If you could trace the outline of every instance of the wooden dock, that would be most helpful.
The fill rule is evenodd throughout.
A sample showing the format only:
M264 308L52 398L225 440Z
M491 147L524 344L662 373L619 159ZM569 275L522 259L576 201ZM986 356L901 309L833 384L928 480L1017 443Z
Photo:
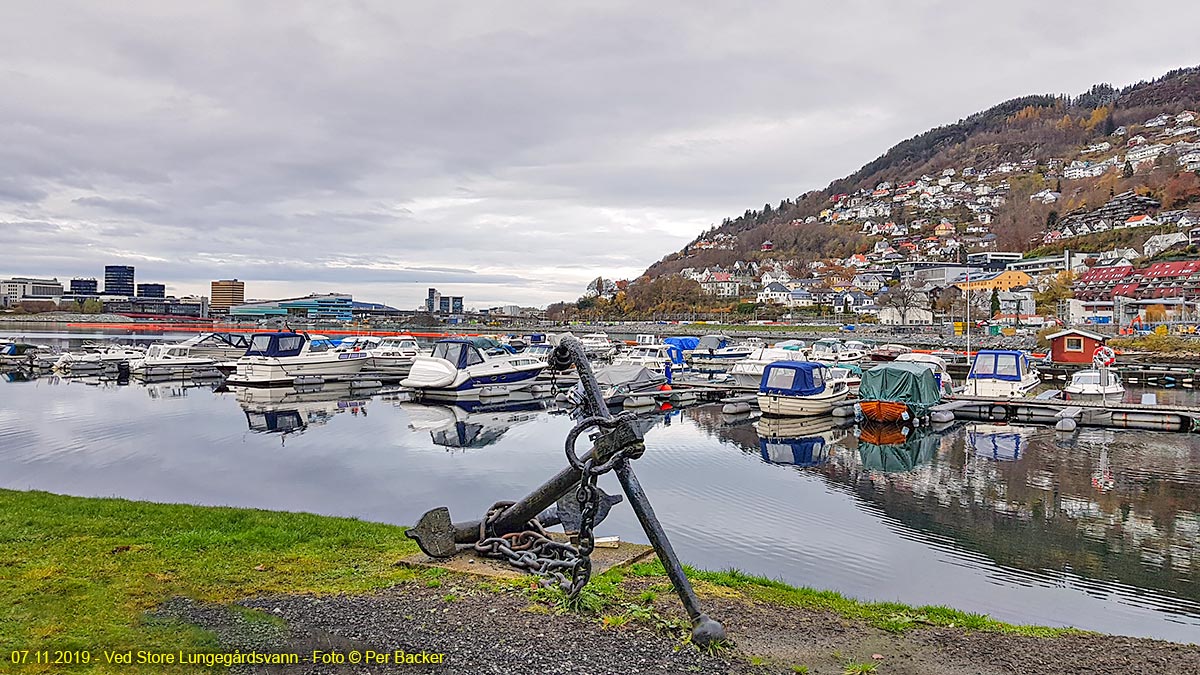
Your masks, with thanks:
M1190 432L1200 431L1200 407L1158 404L1149 402L1135 403L1070 400L1046 397L1004 399L956 395L946 402L935 406L932 410L952 413L956 419L998 422L1024 422L1055 425L1060 431L1071 431L1077 426L1084 426L1161 431Z

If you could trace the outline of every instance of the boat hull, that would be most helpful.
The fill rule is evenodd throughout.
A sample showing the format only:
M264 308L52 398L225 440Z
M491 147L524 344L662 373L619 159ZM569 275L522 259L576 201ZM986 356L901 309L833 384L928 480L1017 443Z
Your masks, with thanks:
M364 352L332 352L316 358L312 356L280 357L246 356L239 360L234 373L230 380L231 384L263 385L290 384L300 377L317 377L325 379L336 379L349 377L358 374L366 363L369 355Z
M790 417L814 416L828 414L839 404L845 401L849 392L846 388L841 388L835 393L827 392L814 396L789 396L758 393L757 399L760 410L767 415Z
M913 416L907 404L895 401L873 400L867 400L858 402L858 407L865 418L876 422L889 423L902 422L911 420Z

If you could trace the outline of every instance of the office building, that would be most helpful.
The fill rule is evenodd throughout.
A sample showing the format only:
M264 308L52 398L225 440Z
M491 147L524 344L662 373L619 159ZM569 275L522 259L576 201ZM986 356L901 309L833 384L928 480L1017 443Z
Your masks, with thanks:
M70 282L70 295L99 295L99 290L98 281L94 278L73 278Z
M50 279L16 277L0 281L0 297L6 307L22 301L50 301L57 302L64 294L63 286L56 278Z
M243 304L245 300L245 283L237 279L217 280L211 282L211 295L210 308L217 312L227 312L231 307Z
M166 297L165 288L165 284L149 283L136 284L136 297L140 298L161 299Z
M463 296L445 296L433 288L429 288L425 302L425 311L434 314L462 314L464 310L464 300Z
M353 321L354 302L349 294L323 294L295 298L267 301L256 301L235 306L228 310L229 317L233 319L242 318L251 319L296 317L300 320L316 321L321 320L344 321Z
M105 267L104 295L131 297L135 296L134 266L111 265Z

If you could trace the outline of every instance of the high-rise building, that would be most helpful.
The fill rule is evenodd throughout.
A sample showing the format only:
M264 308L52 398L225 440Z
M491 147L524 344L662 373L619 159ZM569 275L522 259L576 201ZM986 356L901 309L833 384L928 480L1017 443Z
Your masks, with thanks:
M135 270L134 266L111 265L105 267L104 295L110 295L131 297L135 296L135 289L134 276Z
M165 288L165 284L151 283L142 283L136 285L136 297L141 298L156 298L161 299L166 297Z
M99 291L98 281L94 278L74 278L70 280L70 295L98 295Z
M445 314L463 314L464 300L463 296L445 296L433 288L429 288L425 304L425 311L430 313Z
M210 309L219 312L226 312L233 306L244 304L245 300L245 283L236 279L229 280L216 280L211 283L211 292Z

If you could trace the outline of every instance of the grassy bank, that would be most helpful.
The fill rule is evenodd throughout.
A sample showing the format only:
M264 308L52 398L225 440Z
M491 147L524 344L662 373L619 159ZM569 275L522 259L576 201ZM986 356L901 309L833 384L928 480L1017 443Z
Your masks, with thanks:
M0 662L6 672L12 650L110 650L191 651L217 648L215 636L193 627L151 618L148 613L173 595L224 603L254 595L360 593L420 579L424 587L438 583L434 576L394 564L417 550L400 527L304 514L68 497L45 493L0 490ZM703 593L737 594L774 605L826 610L894 632L921 625L957 626L976 630L1041 635L1057 635L1061 630L1016 626L942 607L913 607L892 603L863 603L831 592L800 588L734 571L718 572L688 570ZM613 571L592 581L580 610L591 613L605 627L631 621L656 621L671 629L682 628L679 617L652 616L645 608L647 582L660 593L671 593L660 564L650 563ZM532 604L550 611L562 608L561 595L520 582L513 584L479 583L486 591L529 593ZM54 667L26 665L19 672L55 672ZM92 664L95 672L129 672ZM158 665L145 672L162 672Z

